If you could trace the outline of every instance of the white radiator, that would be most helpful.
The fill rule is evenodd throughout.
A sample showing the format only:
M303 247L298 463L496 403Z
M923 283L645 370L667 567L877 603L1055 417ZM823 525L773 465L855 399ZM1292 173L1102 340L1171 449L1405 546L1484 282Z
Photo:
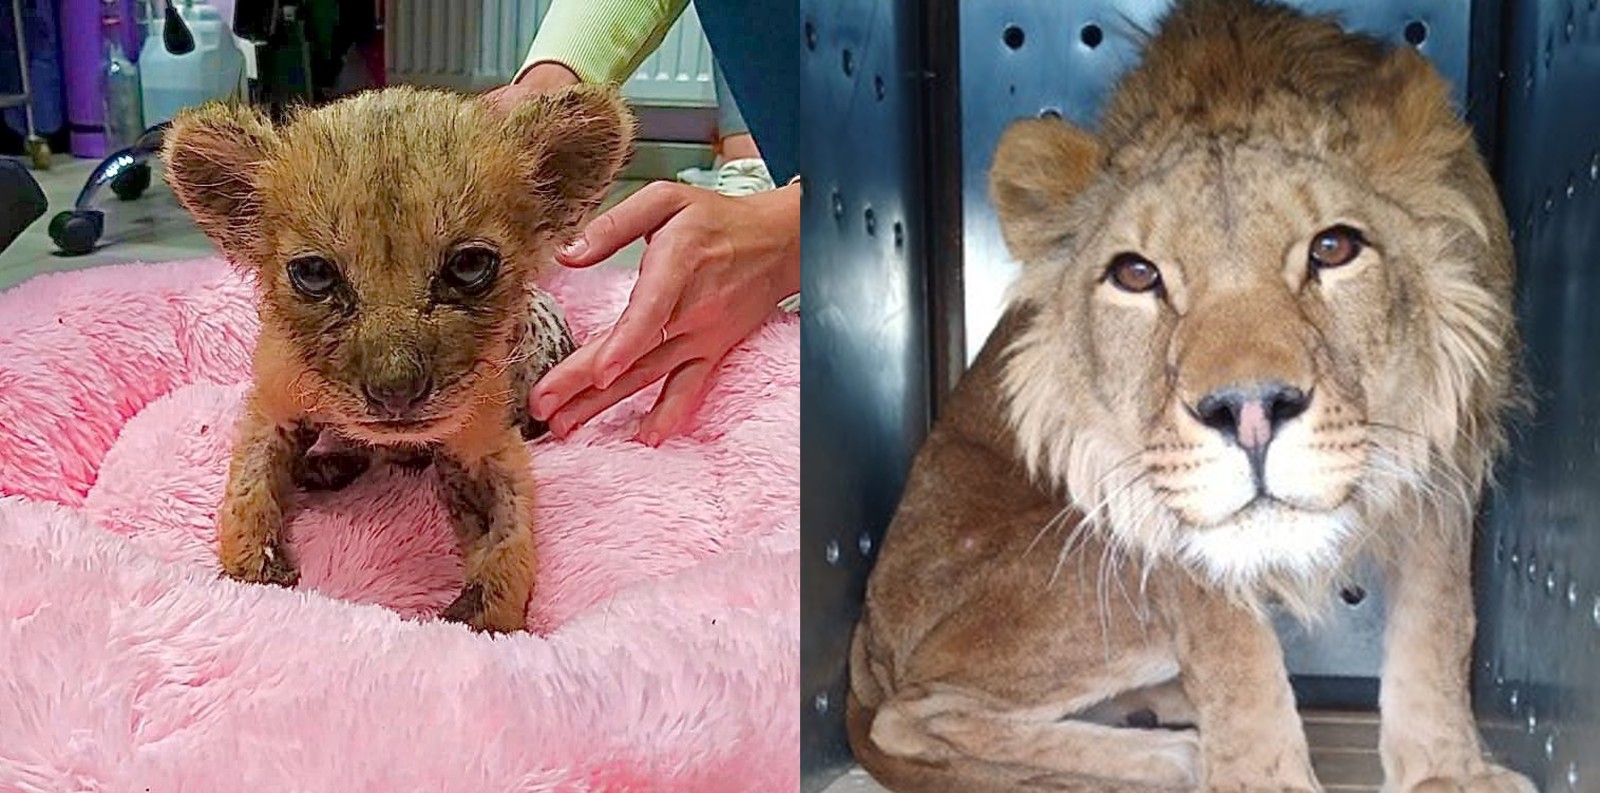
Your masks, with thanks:
M508 81L520 67L550 0L388 0L386 15L386 67L389 82L479 91ZM711 54L692 3L655 51L623 85L624 94L636 104L660 106L715 106Z

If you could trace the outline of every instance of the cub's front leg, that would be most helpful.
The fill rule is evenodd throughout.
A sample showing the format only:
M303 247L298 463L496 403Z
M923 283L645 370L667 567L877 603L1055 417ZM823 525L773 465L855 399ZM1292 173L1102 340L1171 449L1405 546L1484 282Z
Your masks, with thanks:
M252 397L239 421L224 498L219 514L218 534L220 563L225 574L240 581L294 586L300 575L284 544L283 530L291 509L296 472L300 459L315 440L315 433L296 423L285 424L272 421L257 408Z
M472 454L453 449L441 449L434 457L441 490L464 562L466 579L460 595L442 612L443 619L466 623L477 631L511 632L525 628L527 604L533 587L536 566L532 530L534 482L529 467L529 456L517 429L508 427L501 433L493 449L485 454Z

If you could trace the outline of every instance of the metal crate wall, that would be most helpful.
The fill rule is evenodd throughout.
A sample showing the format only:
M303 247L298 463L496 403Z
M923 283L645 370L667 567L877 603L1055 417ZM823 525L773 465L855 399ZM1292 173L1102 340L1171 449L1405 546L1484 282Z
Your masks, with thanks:
M1494 747L1550 793L1600 792L1600 508L1600 313L1593 304L1600 298L1600 1L1510 2L1504 19L1503 110L1496 175L1512 225L1519 266L1519 316L1536 410L1514 437L1514 455L1503 470L1478 558L1480 626L1476 682L1476 706Z
M1088 125L1106 91L1137 54L1130 35L1158 17L1167 0L959 3L954 0L839 3L801 0L806 39L802 68L805 257L803 501L803 789L815 792L847 761L840 720L847 643L876 541L892 515L907 464L947 388L992 328L1015 267L1003 250L984 188L984 174L998 134L1010 119L1049 111ZM1600 601L1600 403L1600 311L1590 308L1600 289L1600 0L1306 0L1301 7L1340 14L1351 27L1419 48L1447 76L1495 169L1515 231L1520 268L1519 307L1537 405L1536 417L1522 428L1485 522L1476 574L1482 618L1475 682L1479 714L1496 752L1552 790L1600 793ZM1378 671L1382 592L1370 585L1372 596L1314 637L1280 625L1290 668L1302 676L1365 680ZM883 233L895 217L893 242Z
M917 53L912 0L896 2L828 4L828 8L803 8L802 93L803 232L802 393L802 522L802 766L808 770L803 789L817 791L826 780L822 770L839 766L848 753L842 732L843 685L850 627L858 616L865 578L879 536L904 484L904 473L928 425L926 294L920 264L926 252L919 206L922 187L918 129L920 80L913 66Z

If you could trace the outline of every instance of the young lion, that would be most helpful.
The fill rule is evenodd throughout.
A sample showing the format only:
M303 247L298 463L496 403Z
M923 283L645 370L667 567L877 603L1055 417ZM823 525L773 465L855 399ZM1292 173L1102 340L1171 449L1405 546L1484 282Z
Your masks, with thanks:
M633 119L614 90L580 87L530 102L503 117L475 98L392 87L298 114L279 130L254 109L216 104L180 114L167 134L164 153L167 181L203 230L256 285L262 325L254 357L255 381L240 422L218 529L223 570L235 579L291 586L299 579L283 533L297 487L342 487L361 473L374 455L410 465L433 463L465 562L466 584L442 615L480 630L521 630L535 572L532 531L533 483L525 440L543 431L526 413L528 388L574 346L558 308L532 284L552 253L602 197L631 152Z
M1096 136L1055 120L1023 120L1002 137L990 178L1008 247L1026 265L1012 305L919 454L872 579L853 647L848 729L859 760L897 791L1319 791L1277 640L1263 613L1274 600L1310 617L1354 558L1368 553L1386 565L1391 596L1382 691L1381 752L1388 792L1529 792L1527 779L1485 761L1469 704L1468 675L1474 625L1468 556L1476 502L1502 439L1499 416L1514 394L1513 270L1505 220L1488 173L1438 74L1420 57L1267 1L1187 0L1173 9L1110 101Z

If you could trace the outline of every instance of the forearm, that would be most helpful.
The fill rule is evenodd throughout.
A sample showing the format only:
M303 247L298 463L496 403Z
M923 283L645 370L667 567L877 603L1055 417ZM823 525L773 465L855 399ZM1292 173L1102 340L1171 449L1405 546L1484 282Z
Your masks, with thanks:
M626 79L657 46L688 4L688 0L554 0L543 20L519 75L519 79L538 63L560 63L588 83L618 83Z

